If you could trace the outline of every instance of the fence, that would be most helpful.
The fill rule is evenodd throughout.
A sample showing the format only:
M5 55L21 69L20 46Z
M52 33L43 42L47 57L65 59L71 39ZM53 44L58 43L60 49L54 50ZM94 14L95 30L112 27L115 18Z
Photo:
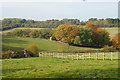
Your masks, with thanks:
M47 53L43 52L45 53L41 52L39 53L39 57L54 57L58 58L69 59L82 60L108 60L109 59L110 60L119 59L118 56L118 52L110 52L104 53L106 52L100 53Z

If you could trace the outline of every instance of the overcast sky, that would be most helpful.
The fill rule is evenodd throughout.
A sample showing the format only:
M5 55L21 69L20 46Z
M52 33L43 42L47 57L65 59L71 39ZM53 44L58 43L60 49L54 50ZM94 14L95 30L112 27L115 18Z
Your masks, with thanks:
M2 6L2 15L1 19L6 18L17 18L39 20L58 19L69 18L75 19L73 18L76 18L82 20L86 20L90 18L117 18L118 16L118 2L10 2L8 3L4 3Z

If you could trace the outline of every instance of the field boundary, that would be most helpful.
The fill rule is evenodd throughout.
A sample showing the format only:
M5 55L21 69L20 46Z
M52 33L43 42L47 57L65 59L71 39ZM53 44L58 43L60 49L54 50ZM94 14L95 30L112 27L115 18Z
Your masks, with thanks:
M39 52L39 57L54 57L58 58L67 59L80 60L114 60L119 59L118 54L118 52L112 52L104 53L106 52L98 53L51 53Z

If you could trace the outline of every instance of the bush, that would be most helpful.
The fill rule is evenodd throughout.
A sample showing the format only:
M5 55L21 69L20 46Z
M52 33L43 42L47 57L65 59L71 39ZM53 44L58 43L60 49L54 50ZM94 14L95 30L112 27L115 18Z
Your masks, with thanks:
M22 30L16 29L13 33L13 35L20 37L22 37L24 35Z
M34 30L30 32L29 35L31 38L37 38L38 37L37 34L38 31L36 30Z
M31 57L35 57L35 55L30 51L28 51L27 54L28 55Z
M9 59L11 56L12 52L10 51L5 51L1 53L2 55L2 59Z
M13 33L9 32L5 32L7 33L2 33L2 35L7 36L13 36Z
M78 36L76 36L74 42L75 45L80 45L81 44L80 39L80 37Z
M50 39L50 38L52 35L53 34L52 29L41 29L39 32L39 37L45 39Z
M102 51L107 52L113 52L117 50L112 46L103 46L105 47L101 48Z
M27 50L33 53L33 54L36 58L38 55L39 50L38 49L37 45L33 44L31 44L27 46L26 50Z

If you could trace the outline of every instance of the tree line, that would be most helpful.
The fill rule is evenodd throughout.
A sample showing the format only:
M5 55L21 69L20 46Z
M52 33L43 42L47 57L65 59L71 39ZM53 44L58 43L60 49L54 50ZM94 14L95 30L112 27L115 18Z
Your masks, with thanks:
M56 39L57 40L70 44L75 45L89 47L104 47L106 45L110 46L112 45L109 35L109 33L105 30L101 28L95 26L91 24L85 26L85 27L73 25L68 25L64 24L66 25L61 25L56 28L56 31L54 35Z
M119 19L117 18L109 18L103 19L91 18L87 21L81 21L78 19L65 19L59 20L55 19L43 21L39 21L29 20L17 18L5 18L2 20L0 20L1 23L2 21L2 28L0 30L5 30L13 28L21 27L36 28L55 28L62 24L75 25L85 26L87 24L91 24L95 25L99 27L118 27L118 25Z
M81 46L86 47L90 47L101 48L105 46L112 46L113 48L120 49L120 45L119 41L120 39L118 39L120 35L120 33L116 34L114 38L112 40L109 35L110 35L105 29L98 27L92 24L86 24L86 26L85 27L77 25L73 25L61 24L63 25L59 25L57 28L53 29L52 28L42 29L37 30L29 29L16 29L13 31L12 32L8 32L2 35L12 36L23 37L32 38L49 39L59 41L66 43L70 45ZM112 47L108 47L106 48L110 48Z

